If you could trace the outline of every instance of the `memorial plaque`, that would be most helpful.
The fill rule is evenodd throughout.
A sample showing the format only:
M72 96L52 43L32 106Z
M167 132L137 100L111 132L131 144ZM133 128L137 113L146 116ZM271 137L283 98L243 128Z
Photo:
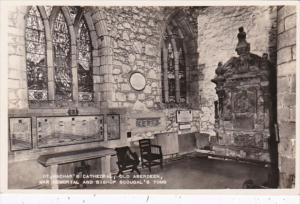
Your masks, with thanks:
M191 129L191 124L180 124L179 127L180 130Z
M178 123L187 123L192 122L193 119L192 112L191 110L178 110L176 113L177 124Z
M10 143L10 147L11 151L22 150L27 150L32 148L32 141L31 122L31 118L9 118L9 123Z
M115 140L120 139L120 116L117 114L111 114L107 115L107 136L108 140Z
M155 127L160 125L160 118L137 118L136 121L136 127L140 128L149 127Z
M69 116L63 117L37 117L37 129L38 143L38 147L46 147L55 146L68 145L80 143L84 143L96 141L104 141L104 135L103 116L101 115L99 116L79 116L67 117Z

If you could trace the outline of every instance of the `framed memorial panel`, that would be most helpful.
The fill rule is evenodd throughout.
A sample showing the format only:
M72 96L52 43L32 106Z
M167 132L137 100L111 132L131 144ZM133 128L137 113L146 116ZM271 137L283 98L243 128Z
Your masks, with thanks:
M65 116L37 117L37 124L38 148L60 146L91 142L100 141L104 141L104 132L103 115L96 115L94 116Z
M32 127L31 118L29 117L20 117L16 118L9 118L9 130L10 146L10 150L12 151L23 150L27 150L32 149Z

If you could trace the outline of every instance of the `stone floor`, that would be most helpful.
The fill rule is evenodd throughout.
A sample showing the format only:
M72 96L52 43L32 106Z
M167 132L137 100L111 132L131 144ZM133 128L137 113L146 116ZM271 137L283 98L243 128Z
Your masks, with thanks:
M218 160L198 157L185 157L185 158L167 163L162 170L159 166L153 168L151 175L147 169L142 169L141 175L145 177L155 177L153 178L134 178L139 174L127 172L123 176L123 178L114 178L110 181L115 183L113 184L97 184L87 185L87 189L225 189L229 188L234 189L238 189L242 188L243 182L248 179L252 179L256 184L261 185L267 180L267 169L261 165L250 164L233 161Z

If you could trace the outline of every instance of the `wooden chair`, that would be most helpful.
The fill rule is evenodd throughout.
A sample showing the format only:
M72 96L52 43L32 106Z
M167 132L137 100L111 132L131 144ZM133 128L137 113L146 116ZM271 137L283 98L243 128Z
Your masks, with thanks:
M132 152L128 146L124 146L126 147L120 147L115 149L117 153L117 157L118 159L117 163L119 170L117 174L117 177L119 174L123 174L123 171L131 169L131 172L136 171L139 175L140 173L140 172L137 168L138 165L140 161L139 160L138 155L134 152Z
M148 167L148 168L151 173L151 167L153 166L160 165L161 168L163 168L163 158L162 153L161 146L157 145L152 145L150 141L150 139L141 139L143 140L139 140L139 146L141 155L142 169L144 166Z

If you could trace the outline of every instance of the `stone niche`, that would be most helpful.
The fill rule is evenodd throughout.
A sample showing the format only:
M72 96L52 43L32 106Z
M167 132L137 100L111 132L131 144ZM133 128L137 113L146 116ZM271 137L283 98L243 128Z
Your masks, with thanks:
M216 84L216 91L218 99L215 103L215 129L217 140L214 146L217 151L221 149L222 154L226 154L230 151L230 156L234 156L263 161L270 161L270 157L268 149L268 144L270 135L269 124L272 104L270 86L271 67L266 53L261 57L250 52L250 45L246 40L246 34L241 26L238 35L238 43L236 49L238 57L233 57L223 64L220 61L216 70L216 75L212 82Z

